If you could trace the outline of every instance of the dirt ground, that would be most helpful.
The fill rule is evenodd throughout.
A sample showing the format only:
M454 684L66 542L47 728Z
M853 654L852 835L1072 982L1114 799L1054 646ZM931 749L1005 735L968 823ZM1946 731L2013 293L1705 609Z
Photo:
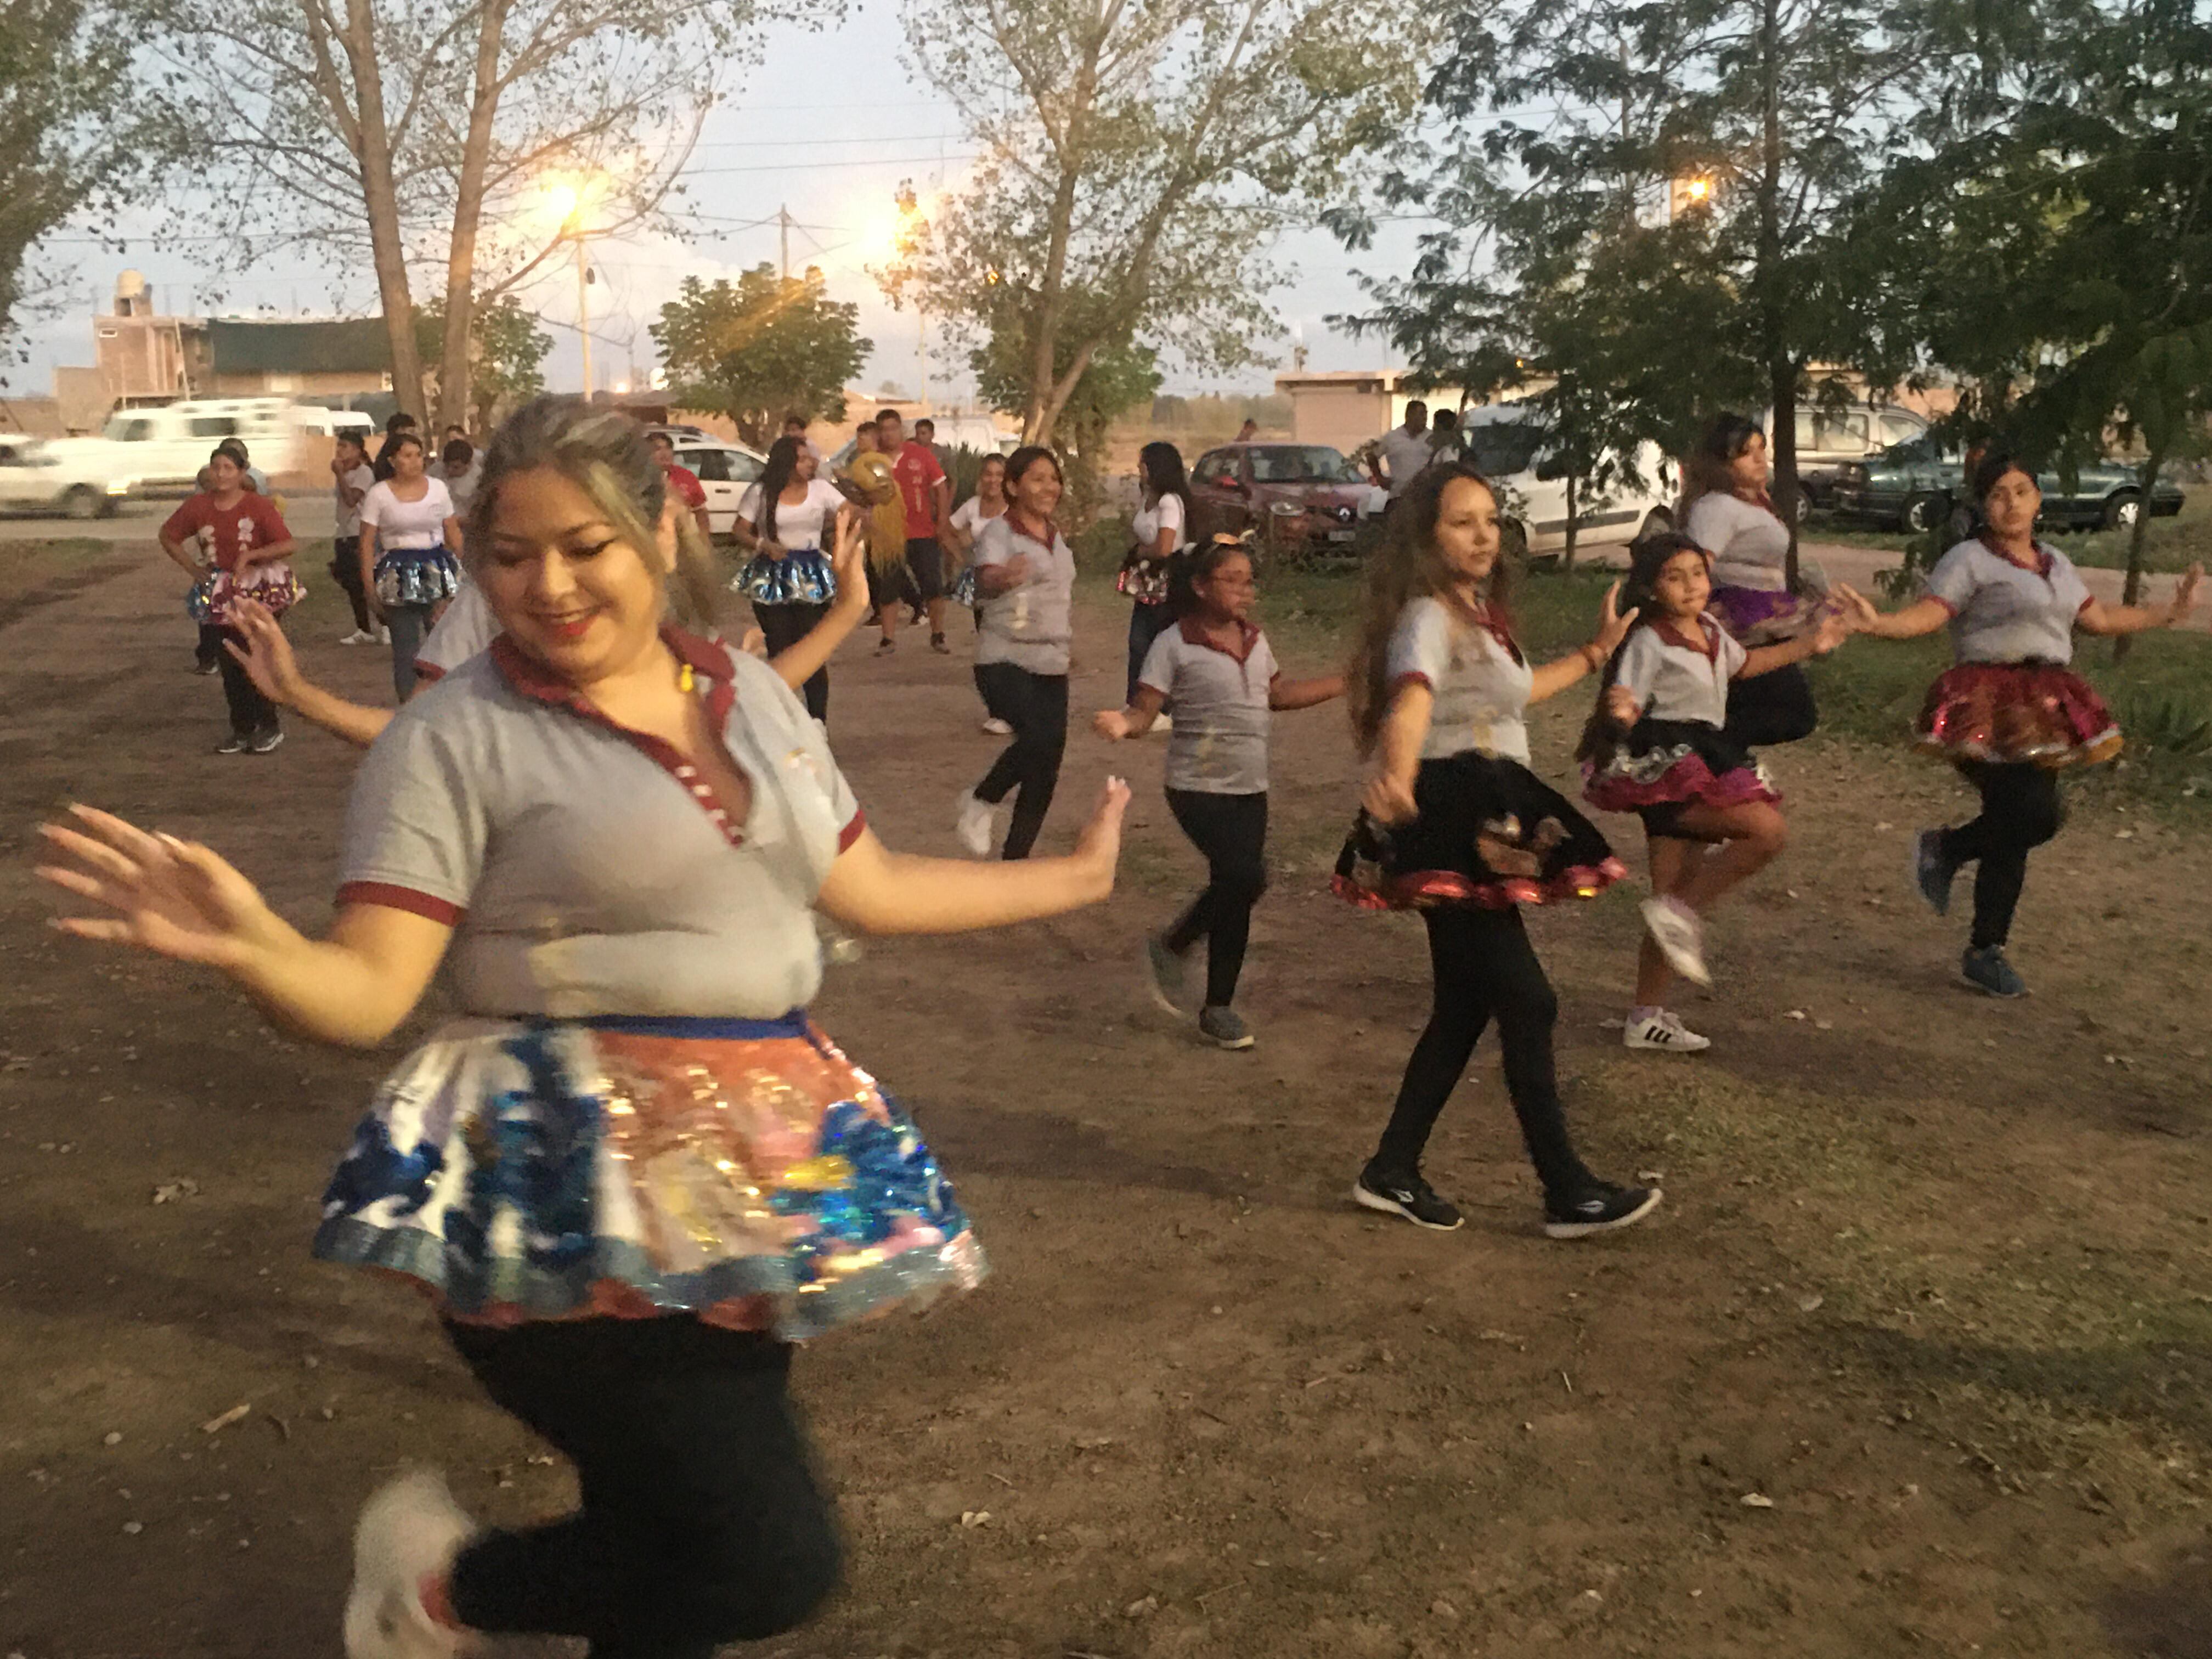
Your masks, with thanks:
M1121 890L1093 912L981 938L872 943L824 988L823 1024L909 1103L960 1185L997 1273L961 1304L839 1334L803 1357L796 1375L850 1528L848 1584L815 1625L762 1648L780 1659L1164 1659L1164 1656L2060 1656L2212 1655L2212 1304L2206 842L2112 805L2086 805L2033 869L2013 951L2036 995L2001 1006L1956 988L1960 923L1930 917L1905 884L1908 832L1963 804L1947 775L1895 753L1812 742L1772 756L1796 829L1791 852L1715 924L1717 992L1685 1010L1717 1046L1703 1058L1626 1054L1617 1033L1636 931L1633 890L1532 921L1559 990L1571 1118L1601 1171L1662 1180L1668 1203L1650 1225L1595 1244L1549 1243L1486 1044L1431 1147L1430 1175L1469 1212L1459 1233L1426 1234L1346 1203L1425 1007L1419 925L1352 912L1324 890L1354 775L1339 710L1279 720L1272 893L1260 911L1243 1004L1261 1046L1224 1055L1146 1009L1133 969L1138 941L1189 889L1196 866L1158 799L1160 748L1074 738L1048 842L1063 844L1109 766L1131 775L1138 801ZM410 1293L307 1258L319 1191L388 1054L323 1053L276 1037L216 981L53 937L29 872L33 820L80 798L215 843L307 926L325 915L352 750L303 727L272 758L216 758L220 692L194 678L175 577L150 556L17 611L0 631L0 1644L23 1659L335 1656L351 1517L373 1483L409 1459L441 1463L475 1512L513 1522L562 1505L568 1473L480 1397ZM850 647L836 666L832 738L875 823L892 845L948 854L952 794L986 766L962 625L958 659ZM388 683L380 653L340 650L326 582L295 629L313 670L366 700ZM1121 611L1102 593L1086 602L1074 706L1088 712L1118 692ZM1540 765L1559 777L1580 700L1537 718Z

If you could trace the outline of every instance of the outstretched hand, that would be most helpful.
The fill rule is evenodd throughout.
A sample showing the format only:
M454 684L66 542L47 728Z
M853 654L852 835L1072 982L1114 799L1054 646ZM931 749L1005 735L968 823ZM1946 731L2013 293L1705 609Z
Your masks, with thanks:
M1402 779L1378 768L1370 777L1362 793L1362 805L1370 817L1383 824L1396 824L1410 821L1419 815L1411 780Z
M1616 684L1607 688L1603 696L1603 709L1606 719L1613 725L1624 730L1632 728L1642 717L1643 703L1632 688Z
M1609 586L1601 601L1596 633L1590 642L1608 659L1619 647L1640 613L1638 609L1632 608L1624 615L1618 611L1618 602L1624 583L1617 580Z
M1091 816L1079 836L1074 856L1102 872L1109 890L1118 860L1124 817L1131 798L1130 787L1123 779L1109 776Z
M1848 584L1838 582L1833 585L1831 597L1840 601L1844 607L1842 618L1852 632L1868 631L1871 625L1877 622L1881 613L1867 597Z
M106 915L61 917L52 926L82 939L131 945L159 955L228 969L243 961L270 927L280 926L251 882L211 849L166 835L149 834L118 817L84 805L69 809L82 829L44 823L40 833L71 862L38 866L40 877L108 912Z
M854 593L864 605L866 593L866 542L860 514L849 507L842 507L837 511L830 562L839 597Z
M2186 620L2194 605L2197 592L2204 573L2201 562L2191 564L2177 584L2168 606L2169 625L2178 625Z
M240 664L257 689L278 706L296 707L298 694L306 684L289 641L272 614L256 600L234 596L230 604L230 622L246 641L243 648L234 641L224 639L223 648Z
M1095 732L1099 735L1110 740L1126 739L1130 734L1129 724L1125 711L1119 709L1101 710L1094 715L1092 725Z
M1832 611L1822 617L1811 636L1811 653L1817 657L1824 657L1838 648L1856 629L1851 618L1839 612Z

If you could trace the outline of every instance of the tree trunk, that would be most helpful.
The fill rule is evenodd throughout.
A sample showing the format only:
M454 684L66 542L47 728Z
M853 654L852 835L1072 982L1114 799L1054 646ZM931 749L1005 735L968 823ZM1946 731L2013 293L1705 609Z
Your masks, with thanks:
M1565 479L1565 526L1561 563L1562 571L1571 573L1573 569L1578 539L1580 477L1571 471Z
M1796 369L1787 326L1788 296L1783 290L1781 232L1782 149L1779 110L1781 68L1780 0L1761 0L1759 40L1762 111L1761 171L1758 193L1758 229L1753 287L1757 297L1764 358L1768 371L1771 416L1770 457L1773 471L1772 501L1789 537L1785 562L1785 583L1793 592L1797 589L1800 572L1796 438Z
M341 38L354 88L356 147L375 273L391 355L393 392L403 409L418 413L422 408L422 374L398 207L391 146L370 0L346 0L346 26Z
M509 0L483 0L479 22L471 107L459 175L449 243L438 396L438 426L467 423L471 372L470 351L475 301L474 262L495 118L502 88L500 63Z
M2123 605L2132 606L2140 603L2148 550L2150 497L2164 457L2160 449L2154 446L2147 454L2140 475L2142 500L2131 528L2122 600ZM2132 646L2132 635L2120 635L2113 641L2112 659L2116 665L2125 660Z

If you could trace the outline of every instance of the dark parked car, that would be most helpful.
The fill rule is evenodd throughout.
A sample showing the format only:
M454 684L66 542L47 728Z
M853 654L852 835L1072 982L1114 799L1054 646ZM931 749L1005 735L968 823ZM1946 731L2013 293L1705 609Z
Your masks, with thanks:
M1189 474L1194 538L1201 541L1218 532L1238 533L1255 528L1263 550L1282 553L1340 548L1348 553L1372 486L1340 451L1324 445L1244 442L1224 446L1201 455Z
M1921 532L1942 521L1967 490L1959 455L1923 437L1893 445L1877 456L1842 467L1832 496L1840 515ZM2145 507L2136 470L2123 463L2106 460L2081 465L2069 489L2055 470L2045 470L2037 479L2044 497L2042 526L2050 530L2128 528ZM2185 498L2179 486L2160 478L2151 493L2148 509L2155 517L2179 514Z

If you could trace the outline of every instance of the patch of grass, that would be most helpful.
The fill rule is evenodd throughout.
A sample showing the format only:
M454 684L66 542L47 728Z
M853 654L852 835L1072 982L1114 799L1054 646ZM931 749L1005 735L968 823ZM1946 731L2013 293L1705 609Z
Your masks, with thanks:
M108 555L125 550L101 539L80 537L53 537L0 541L0 601L17 599L55 577L73 574L103 561Z

